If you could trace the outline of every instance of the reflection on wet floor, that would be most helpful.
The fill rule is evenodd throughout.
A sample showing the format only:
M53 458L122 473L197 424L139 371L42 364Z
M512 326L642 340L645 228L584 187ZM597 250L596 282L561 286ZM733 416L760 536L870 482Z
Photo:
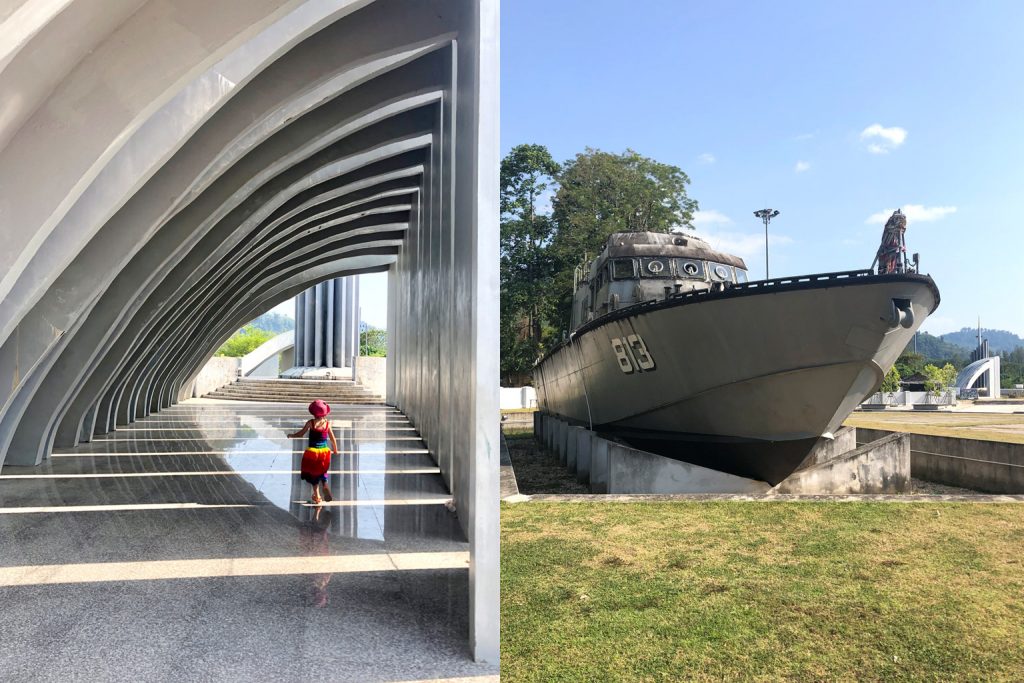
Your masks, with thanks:
M123 637L129 640L131 603L152 598L154 581L165 599L192 604L209 599L208 590L190 584L231 581L236 599L221 607L243 621L252 617L245 605L268 603L260 591L274 585L268 613L261 616L271 633L295 633L267 646L266 656L294 657L294 651L310 647L310 656L321 656L301 610L315 607L336 617L318 625L324 637L345 635L344 650L386 647L381 643L405 643L419 660L408 672L422 678L482 671L468 660L468 546L456 516L446 504L452 499L436 463L406 417L389 407L338 406L330 415L341 454L332 459L328 480L336 501L323 507L310 504L310 487L297 476L306 441L288 438L309 416L294 405L228 403L196 406L188 402L72 449L60 449L36 468L5 467L0 475L0 588L6 596L0 631L20 644L0 656L5 671L30 670L38 622L54 619L65 607L41 598L37 588L47 585L55 598L86 610L124 614ZM188 641L184 648L200 646L185 624L156 617L152 628L158 637ZM100 605L94 600L99 584L119 584L115 605ZM68 656L89 644L72 639L60 645ZM373 622L369 630L360 630L359 618ZM215 620L206 626L215 632L219 627Z

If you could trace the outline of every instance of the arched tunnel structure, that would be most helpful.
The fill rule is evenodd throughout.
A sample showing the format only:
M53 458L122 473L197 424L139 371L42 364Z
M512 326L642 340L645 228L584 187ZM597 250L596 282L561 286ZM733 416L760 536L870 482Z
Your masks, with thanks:
M389 271L389 401L412 419L441 467L471 546L471 643L478 659L496 661L498 592L497 429L498 3L494 0L251 0L223 4L192 0L15 0L0 18L0 405L0 465L37 466L57 447L75 446L189 397L190 383L207 359L240 325L315 284L344 275Z

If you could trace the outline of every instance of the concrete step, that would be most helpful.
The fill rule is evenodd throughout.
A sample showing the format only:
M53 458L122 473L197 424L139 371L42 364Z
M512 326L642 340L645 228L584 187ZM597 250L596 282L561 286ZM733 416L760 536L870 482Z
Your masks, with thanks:
M263 396L269 398L276 396L311 396L310 400L317 398L322 398L326 400L329 398L381 398L378 395L370 392L362 393L331 393L324 391L220 391L221 394L227 396Z
M260 378L256 379L242 378L207 395L211 398L264 402L308 403L319 398L330 404L347 405L385 405L383 398L351 380L313 380Z
M227 396L212 394L208 394L205 398L210 398L241 401L264 402L299 403L308 403L316 399L311 399L307 397L272 397L274 398L240 395ZM382 406L386 405L384 401L371 398L359 399L334 400L326 401L329 405L363 405Z

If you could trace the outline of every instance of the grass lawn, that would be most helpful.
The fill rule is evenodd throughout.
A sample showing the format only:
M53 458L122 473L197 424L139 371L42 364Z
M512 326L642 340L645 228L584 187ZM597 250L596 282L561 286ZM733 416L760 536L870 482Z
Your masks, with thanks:
M949 412L915 413L906 411L894 411L890 412L859 412L851 414L844 423L849 426L923 434L927 435L999 441L1024 444L1024 414L957 413Z
M502 506L502 681L687 681L691 680L894 681L1024 681L1024 504L722 503L530 503Z

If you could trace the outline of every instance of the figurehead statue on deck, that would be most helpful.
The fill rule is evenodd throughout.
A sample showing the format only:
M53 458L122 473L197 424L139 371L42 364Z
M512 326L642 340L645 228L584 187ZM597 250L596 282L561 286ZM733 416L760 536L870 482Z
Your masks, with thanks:
M878 265L877 274L886 274L907 272L907 265L905 239L905 234L907 222L906 217L898 208L886 222L883 232L881 243L876 254L875 260Z

